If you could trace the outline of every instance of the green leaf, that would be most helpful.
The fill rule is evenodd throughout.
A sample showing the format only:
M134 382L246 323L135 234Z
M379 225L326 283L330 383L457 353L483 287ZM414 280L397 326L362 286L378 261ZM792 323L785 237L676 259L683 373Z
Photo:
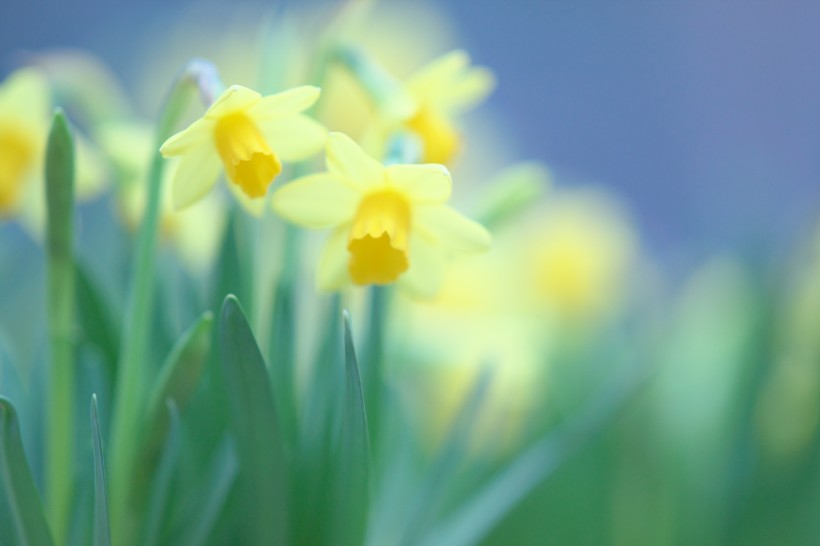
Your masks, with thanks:
M1 491L7 512L0 520L0 538L10 546L49 546L53 543L40 498L23 450L18 420L13 404L7 399L0 396L0 479Z
M45 166L47 221L48 327L50 355L47 432L46 487L50 519L58 541L62 541L68 531L72 494L72 478L74 471L74 425L75 377L74 348L75 302L75 280L73 248L74 186L74 145L69 124L59 108L55 113L48 139Z
M175 534L182 537L172 542L178 546L202 546L212 534L220 515L224 508L229 494L237 478L239 464L233 441L226 437L219 447L210 464L202 487L198 487L189 497L188 509L183 511L180 525L185 529Z
M144 440L143 457L154 457L158 452L168 430L170 413L167 404L167 400L173 400L178 410L183 410L198 386L211 348L211 334L213 323L213 314L209 311L202 314L197 320L179 339L167 357L156 381L146 410L145 429L147 435Z
M229 429L235 438L240 464L238 501L243 508L240 512L242 543L264 545L285 544L287 535L286 520L287 498L287 471L284 458L284 448L266 366L241 306L234 296L228 295L223 303L219 328L220 355L223 369L230 416Z
M345 383L342 313L340 296L336 294L329 298L317 323L321 325L317 346L304 395L305 401L299 432L298 456L294 458L298 481L293 488L293 517L293 542L306 545L320 545L329 543L332 530L329 525L315 525L317 519L328 521L335 509L334 499L327 493L328 481L335 470L336 459L334 451L338 443L342 414L340 410L345 392L338 387Z
M167 412L170 417L170 426L161 459L153 478L153 484L147 507L147 513L144 519L145 525L144 540L140 543L146 546L152 546L159 543L160 535L168 507L170 491L175 469L179 459L181 443L179 413L173 400L169 399Z
M91 416L92 436L94 452L94 465L95 471L94 475L95 493L94 528L94 546L110 546L111 542L110 535L110 527L108 509L108 500L103 451L97 409L97 397L93 394L91 406Z
M336 487L335 510L336 531L333 538L335 543L353 545L362 544L366 528L370 496L369 468L370 464L370 450L366 410L355 350L352 339L349 314L345 310L344 317L345 330L344 334L346 381L341 434L338 458L339 469L336 478Z
M76 299L79 325L86 342L98 348L104 358L109 385L114 385L116 376L117 359L119 358L119 344L118 333L120 329L118 319L112 311L110 306L84 267L77 263L75 268L76 274Z
M181 411L185 408L199 385L210 350L213 321L213 313L205 312L178 340L166 358L159 375L154 384L144 417L141 436L128 493L130 506L141 511L153 480L152 476L159 466L163 450L167 451L167 442L172 440L172 434L168 431L172 421L172 415L167 402L173 401L175 409Z
M296 340L294 299L295 293L293 282L285 276L277 281L274 297L270 334L270 347L269 354L271 386L275 395L276 408L281 420L284 435L290 445L295 444L296 414L294 391L295 344Z

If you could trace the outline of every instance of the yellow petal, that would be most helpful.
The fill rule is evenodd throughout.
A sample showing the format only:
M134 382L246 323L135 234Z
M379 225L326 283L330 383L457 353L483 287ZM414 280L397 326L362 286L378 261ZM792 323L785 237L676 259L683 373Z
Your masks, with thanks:
M321 229L338 225L350 221L354 215L360 198L359 192L346 184L335 176L328 173L320 173L303 177L282 187L275 192L272 198L272 209L282 217L291 222L308 228Z
M435 59L417 71L407 82L407 87L416 98L426 98L444 89L444 85L456 80L469 67L470 59L468 53L462 50L454 50Z
M443 205L435 206L421 206L416 208L414 220L418 229L430 239L450 250L458 252L480 252L488 249L491 243L491 237L489 233L484 227L462 215L452 208Z
M164 157L169 157L181 155L187 152L190 148L203 146L208 143L212 142L215 124L214 120L202 118L194 122L188 127L172 136L164 142L160 148L160 151Z
M46 125L51 103L48 81L45 76L40 70L33 68L23 68L14 72L0 84L0 117L10 117L30 121L38 125Z
M451 115L473 108L484 100L496 86L496 80L494 74L487 68L473 67L457 81L452 83L435 99L434 104Z
M401 286L416 296L427 298L435 296L442 284L445 266L445 257L441 249L436 248L435 244L419 234L411 235L410 246L410 268L398 279Z
M377 161L366 154L354 141L343 133L330 133L326 153L326 160L328 171L346 179L349 183L362 190L368 190L384 186L385 182L384 167Z
M220 171L220 163L218 155L212 149L203 146L188 152L180 160L172 181L172 198L174 208L178 210L188 206L200 199L212 189L216 182Z
M335 291L347 285L347 267L349 256L347 249L347 243L348 233L347 226L342 226L333 231L325 243L318 261L316 276L317 288L322 291Z
M318 87L310 86L300 86L283 92L263 97L249 109L249 115L258 121L262 122L284 116L289 116L300 113L309 108L318 100L321 91Z
M386 167L387 179L390 185L408 196L414 204L441 204L447 201L451 193L452 183L450 174L445 166L437 164L425 164L421 165L393 165Z
M239 85L232 85L221 94L203 116L208 119L215 119L239 110L243 110L252 106L261 100L261 95L255 91Z
M450 114L473 107L487 96L495 86L495 78L489 70L479 67L471 67L468 54L460 50L456 50L439 57L418 71L406 84L411 93L420 103L426 103Z
M318 122L304 115L298 114L260 123L260 129L270 147L279 158L286 162L300 161L306 159L320 151L327 141L328 132L326 128Z

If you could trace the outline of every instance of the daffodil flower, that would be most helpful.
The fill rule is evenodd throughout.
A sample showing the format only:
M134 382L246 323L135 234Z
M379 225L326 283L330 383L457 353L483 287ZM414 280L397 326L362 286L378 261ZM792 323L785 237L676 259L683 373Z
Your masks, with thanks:
M17 219L35 236L41 235L45 222L45 198L43 184L43 166L52 105L50 88L45 74L32 66L15 70L0 86L0 220ZM81 201L89 199L97 195L104 189L105 169L97 151L80 135L75 133L77 199Z
M320 93L319 88L308 86L298 87L276 94L263 97L258 93L245 87L234 85L225 90L199 120L167 140L159 150L166 157L180 156L181 160L172 184L173 203L178 210L199 200L213 188L223 167L229 181L228 186L245 206L257 214L269 186L282 170L282 163L303 160L318 152L326 142L327 132L323 126L302 113L316 102Z
M384 166L364 153L356 143L342 133L331 133L326 152L327 172L305 176L279 189L272 197L273 208L282 217L296 224L315 229L332 228L332 233L326 243L317 267L317 284L321 290L337 290L351 282L356 285L382 285L397 282L416 294L433 295L440 285L446 260L451 254L483 251L489 247L490 235L482 226L464 217L446 204L451 192L451 178L446 168L436 164Z
M47 83L44 76L36 69L21 69L10 75L0 88L0 216L7 217L15 215L21 208L25 208L33 189L42 164L48 127L48 115L50 100Z
M459 150L461 143L460 135L453 121L458 114L473 107L486 98L495 85L495 80L491 72L484 68L470 66L470 59L466 52L458 50L444 55L434 60L416 73L406 83L407 92L415 99L417 106L412 116L405 120L405 126L420 137L424 146L424 161L439 163L449 163Z

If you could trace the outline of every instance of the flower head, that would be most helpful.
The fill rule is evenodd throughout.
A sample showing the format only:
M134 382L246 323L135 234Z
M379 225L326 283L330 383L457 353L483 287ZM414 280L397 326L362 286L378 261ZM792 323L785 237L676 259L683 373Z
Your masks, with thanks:
M487 68L471 66L468 54L460 50L456 50L435 59L418 71L405 81L404 87L411 100L412 108L400 113L397 127L413 132L422 142L423 158L425 162L447 164L451 163L461 147L461 135L454 120L461 113L475 106L486 98L496 84L493 75ZM388 130L393 130L397 128L395 123L388 123Z
M0 220L17 219L37 238L42 234L46 212L43 171L52 104L51 91L46 74L36 68L26 67L14 71L0 86ZM76 174L76 196L78 201L87 200L96 196L104 189L106 172L98 151L80 134L76 131L74 135Z
M0 217L12 216L23 204L23 199L29 191L42 163L45 147L50 99L48 87L44 75L34 69L21 69L10 75L0 87Z
M451 253L483 251L489 246L490 236L482 226L464 217L445 204L451 193L451 179L446 167L433 164L384 166L364 153L350 138L340 133L331 133L327 148L327 172L306 176L279 189L273 196L273 209L287 220L309 228L334 228L318 264L317 279L320 289L331 290L340 288L349 282L360 285L400 283L416 293L426 295L434 293L440 284L445 260Z
M304 86L264 97L248 88L234 85L223 92L201 118L184 130L168 139L159 150L166 157L181 156L180 164L173 182L173 200L176 208L182 208L196 202L213 188L222 167L227 175L229 187L244 204L259 203L259 198L264 197L269 186L282 170L282 162L303 160L319 151L325 142L327 132L319 123L301 113L317 101L320 91L317 87Z
M406 130L416 135L421 142L423 155L424 162L447 164L451 163L461 148L461 135L455 121L456 116L472 108L486 98L495 85L493 74L487 68L470 66L470 58L465 51L457 50L438 57L423 67L404 82L404 98L393 101L385 114L387 119L383 131L388 135L397 130Z

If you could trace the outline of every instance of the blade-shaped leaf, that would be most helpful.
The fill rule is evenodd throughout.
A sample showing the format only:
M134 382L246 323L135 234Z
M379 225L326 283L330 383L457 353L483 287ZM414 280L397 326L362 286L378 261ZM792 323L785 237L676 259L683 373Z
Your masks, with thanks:
M287 473L284 457L284 448L266 366L245 315L237 299L229 294L222 307L219 329L220 354L230 415L229 428L235 439L240 463L238 499L244 509L239 512L243 519L241 525L242 542L249 544L282 544L286 542Z
M198 385L210 350L213 321L213 314L209 311L203 314L179 339L166 358L159 376L155 383L146 411L146 435L143 456L155 456L167 433L170 413L166 402L171 399L179 410L184 409Z
M0 538L11 546L51 546L53 543L40 498L24 453L20 433L19 424L14 406L8 399L0 396L0 484L5 506L8 513L0 519Z
M344 317L345 366L346 370L345 392L338 460L339 469L336 479L335 519L336 523L336 532L333 540L339 544L357 545L362 543L366 525L370 494L369 468L370 464L370 450L366 410L356 354L352 339L349 315L345 310Z
M92 436L94 452L94 482L95 486L94 535L94 546L110 546L111 542L110 535L110 527L108 509L108 500L103 451L97 409L97 397L93 394L91 406L91 416Z
M184 528L177 533L183 537L172 542L179 546L202 546L211 534L226 503L229 494L237 476L239 463L233 441L228 437L221 444L208 467L203 486L196 489L195 494L190 496L187 510L183 511L179 525Z
M159 540L168 505L170 488L173 478L173 474L179 459L181 441L179 413L173 400L168 400L168 411L170 423L162 456L157 469L153 477L153 484L147 507L144 528L144 539L141 544L148 546L159 544Z
M131 505L135 507L143 506L163 451L168 449L166 444L171 438L169 431L172 416L167 401L172 400L177 411L184 409L198 386L210 351L213 316L212 312L206 312L181 336L166 358L159 376L155 382L145 415L142 436L129 490Z

